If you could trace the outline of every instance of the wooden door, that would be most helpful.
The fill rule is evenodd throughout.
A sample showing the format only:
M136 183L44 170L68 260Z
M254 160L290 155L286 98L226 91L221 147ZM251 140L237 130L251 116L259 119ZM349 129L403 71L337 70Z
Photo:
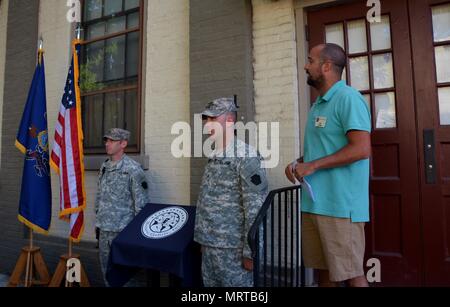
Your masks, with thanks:
M415 89L414 93L416 105L419 161L421 211L424 265L423 270L423 284L430 286L450 286L450 280L450 1L410 0L409 5L411 41L412 42Z
M382 282L386 285L450 285L450 0L398 0L382 3L382 23L370 24L365 20L367 10L366 1L314 9L308 13L310 46L325 42L334 42L344 47L349 57L345 79L363 93L371 107L374 131L372 136L373 152L371 175L371 222L367 228L367 257L380 259L382 267Z

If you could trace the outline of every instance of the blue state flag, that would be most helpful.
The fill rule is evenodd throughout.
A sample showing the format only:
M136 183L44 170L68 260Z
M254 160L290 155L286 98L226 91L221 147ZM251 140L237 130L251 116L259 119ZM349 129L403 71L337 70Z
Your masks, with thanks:
M39 51L39 62L36 68L19 129L15 145L24 155L24 164L18 217L20 221L32 229L39 233L48 234L51 220L51 185L50 176L48 135L45 82L45 74L43 52Z

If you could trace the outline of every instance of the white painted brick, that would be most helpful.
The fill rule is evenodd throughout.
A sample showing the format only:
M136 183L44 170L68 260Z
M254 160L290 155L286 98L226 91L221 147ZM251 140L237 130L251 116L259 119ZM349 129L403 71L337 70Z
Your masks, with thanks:
M280 123L280 162L277 168L268 170L270 189L285 186L289 184L284 175L284 166L299 155L299 122L298 105L297 62L294 5L294 0L271 1L267 0L253 0L253 29L254 63L255 117L256 121L271 121Z
M284 24L280 24L279 26L271 27L263 29L255 29L254 32L254 37L255 39L266 38L270 36L277 35L281 33L291 33L291 31L292 27L290 23L286 23Z
M189 1L169 0L156 0L148 2L148 22L146 31L147 39L147 54L145 106L145 150L150 159L150 167L149 176L151 201L176 204L190 204L190 164L189 159L174 159L170 151L171 144L175 137L171 135L171 126L178 121L189 122Z

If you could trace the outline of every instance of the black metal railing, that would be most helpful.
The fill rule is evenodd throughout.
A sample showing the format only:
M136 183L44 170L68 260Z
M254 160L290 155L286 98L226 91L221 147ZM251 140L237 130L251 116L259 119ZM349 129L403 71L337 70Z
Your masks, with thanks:
M300 231L301 215L299 201L301 186L293 186L291 187L274 190L269 193L248 234L248 241L253 254L254 266L254 287L303 287L305 283L305 272L302 264L301 247L301 235Z

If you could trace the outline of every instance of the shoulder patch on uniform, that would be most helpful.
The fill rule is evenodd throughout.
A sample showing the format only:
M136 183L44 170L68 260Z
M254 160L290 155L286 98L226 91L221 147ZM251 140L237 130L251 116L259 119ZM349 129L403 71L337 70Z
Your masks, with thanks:
M257 186L261 184L262 183L261 176L256 174L257 175L253 175L251 178L251 182L255 185Z
M241 170L241 176L246 183L250 189L256 192L260 192L264 190L268 185L267 179L266 177L265 170L261 168L260 160L257 158L248 158L244 160L244 164Z
M144 189L147 190L148 189L148 185L146 181L143 181L141 184Z

